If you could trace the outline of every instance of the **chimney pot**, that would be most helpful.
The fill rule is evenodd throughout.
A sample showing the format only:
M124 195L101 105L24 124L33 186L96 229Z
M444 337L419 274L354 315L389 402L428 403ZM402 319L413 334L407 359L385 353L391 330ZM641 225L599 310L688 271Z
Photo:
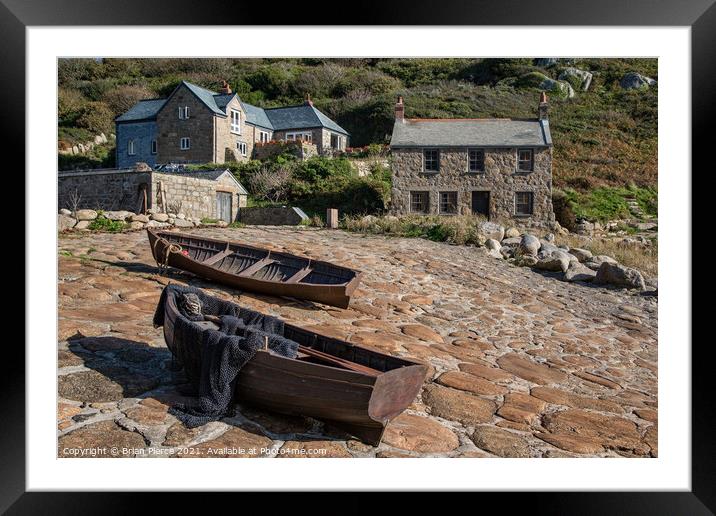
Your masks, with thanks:
M222 94L228 94L232 93L232 91L227 81L226 80L222 80L221 85L221 90L220 90Z
M397 102L395 106L395 120L403 122L404 120L404 106L403 97L399 96Z
M306 96L305 104L311 106L313 106L313 104L310 93L307 93Z

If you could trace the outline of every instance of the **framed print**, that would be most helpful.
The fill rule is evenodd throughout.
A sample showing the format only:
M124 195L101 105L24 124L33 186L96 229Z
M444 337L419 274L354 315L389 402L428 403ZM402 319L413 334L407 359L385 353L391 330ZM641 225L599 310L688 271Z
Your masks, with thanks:
M710 2L584 6L566 2L463 5L392 4L316 26L304 10L294 17L278 10L269 27L257 5L238 6L229 17L187 3L140 6L2 1L4 92L21 101L6 103L7 149L26 148L27 278L26 351L11 348L13 371L3 379L8 415L2 439L5 474L0 507L21 513L41 510L54 500L79 500L92 511L127 503L121 492L100 499L79 491L409 491L530 492L514 500L558 510L602 513L629 506L631 512L709 514L713 509L713 460L705 351L691 342L691 163L710 149L715 10Z

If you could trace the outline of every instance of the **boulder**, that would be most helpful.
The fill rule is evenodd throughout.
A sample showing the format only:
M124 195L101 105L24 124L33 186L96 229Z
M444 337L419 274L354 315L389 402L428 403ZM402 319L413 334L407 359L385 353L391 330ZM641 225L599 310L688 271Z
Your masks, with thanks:
M594 278L596 276L596 272L590 269L577 261L578 262L572 261L574 262L570 262L569 266L563 278L565 281L572 282L576 281L591 282Z
M578 69L573 67L569 67L562 71L558 77L558 79L566 81L574 86L579 88L583 91L587 91L593 79L593 74L587 71Z
M570 262L568 255L561 251L555 251L549 256L538 260L534 267L541 270L560 272L565 272L568 270Z
M134 230L141 229L144 227L144 223L140 221L133 221L129 223L129 229Z
M509 259L514 257L514 248L506 246L504 246L499 249L499 251L501 255L504 259Z
M499 251L501 249L501 245L497 240L490 238L486 240L485 244L484 244L487 249Z
M521 237L517 236L519 237L512 237L503 239L501 243L502 246L506 246L515 247L519 246L521 241Z
M121 210L119 211L110 211L104 212L105 218L115 221L124 221L130 217L135 214L125 210Z
M73 228L77 222L75 218L64 214L58 214L58 231L64 231Z
M165 222L162 222L155 220L150 220L146 225L147 228L159 228L168 227L171 225Z
M514 227L511 227L505 230L505 238L516 238L520 237L521 233L518 229Z
M169 217L167 221L170 225L173 225L175 223L175 219L173 217Z
M538 254L537 253L538 258L545 258L551 256L554 252L559 251L559 248L552 243L542 241L541 244Z
M174 220L174 225L177 227L192 227L195 225L191 222L183 219L178 218Z
M150 220L148 216L143 214L134 214L130 216L130 221L133 222L147 223Z
M478 228L481 233L488 239L493 239L499 242L504 238L505 232L504 228L502 225L492 222L486 221L479 224Z
M71 216L72 214L71 210L63 208L59 210L59 214L65 215L67 216Z
M98 215L97 211L89 209L80 209L82 210L77 210L76 215L77 220L82 221L90 221L96 219Z
M585 262L584 261L584 265L591 269L596 271L600 268L601 264L605 262L615 264L618 262L615 259L605 255L599 255L593 257Z
M101 135L96 135L94 138L94 142L96 145L100 145L100 144L104 143Z
M521 255L529 255L536 256L541 246L541 244L538 238L534 236L529 234L524 234L521 238L516 254Z
M227 227L228 225L227 221L219 220L216 225L219 227Z
M532 255L525 255L518 258L518 265L531 267L536 265L539 261L537 257Z
M186 215L183 213L178 213L176 217L178 219L186 219Z
M152 221L163 222L167 222L169 218L169 215L164 213L153 213L149 216Z
M645 289L645 282L643 276L638 270L621 265L617 263L603 262L597 271L593 282L600 284L608 284L618 286L643 290Z
M552 233L548 233L550 234L545 235L544 240L548 242L553 243L555 240L555 235Z
M571 248L569 252L577 258L579 262L584 262L588 261L593 258L593 254L588 250L580 248Z
M77 223L74 227L74 229L81 230L87 230L89 226L91 221L87 220L81 220L77 222Z
M640 74L635 72L629 72L621 79L620 83L620 87L625 90L640 89L646 89L653 85L655 85L657 81L649 77Z

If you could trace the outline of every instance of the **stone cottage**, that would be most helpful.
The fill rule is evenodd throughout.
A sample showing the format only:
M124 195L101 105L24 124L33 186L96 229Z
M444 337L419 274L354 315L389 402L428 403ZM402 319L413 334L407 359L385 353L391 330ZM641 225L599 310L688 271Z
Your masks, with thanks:
M80 171L60 171L58 178L58 208L75 209L89 209L111 211L125 210L136 213L144 213L151 208L166 213L184 213L187 217L216 219L232 222L238 220L240 209L246 206L248 193L228 169L212 170L153 170L145 165L134 168L122 169L99 169Z
M291 141L300 140L314 144L320 154L336 150L344 150L348 144L349 133L315 107L309 96L301 105L265 109L243 102L224 80L220 93L211 91L183 80L166 99L142 100L116 119L116 163L119 168L133 167L137 162L144 162L152 166L163 163L219 163L248 160L253 156L255 146L275 140Z
M392 155L392 209L395 214L426 214L437 215L478 214L497 221L510 221L524 225L546 225L554 221L551 195L552 181L552 142L549 126L547 96L542 92L536 119L409 119L404 116L405 105L401 96L395 106L395 121L390 144Z

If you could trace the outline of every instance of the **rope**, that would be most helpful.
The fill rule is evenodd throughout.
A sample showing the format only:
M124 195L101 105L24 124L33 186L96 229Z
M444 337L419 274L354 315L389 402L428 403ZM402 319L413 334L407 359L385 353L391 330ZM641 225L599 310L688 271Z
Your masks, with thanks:
M169 257L171 253L181 253L183 249L181 245L172 243L169 243L168 247L166 247L162 261L157 257L157 253L156 246L162 240L158 238L154 243L153 248L153 255L157 264L159 274L161 275L168 267L168 263Z

